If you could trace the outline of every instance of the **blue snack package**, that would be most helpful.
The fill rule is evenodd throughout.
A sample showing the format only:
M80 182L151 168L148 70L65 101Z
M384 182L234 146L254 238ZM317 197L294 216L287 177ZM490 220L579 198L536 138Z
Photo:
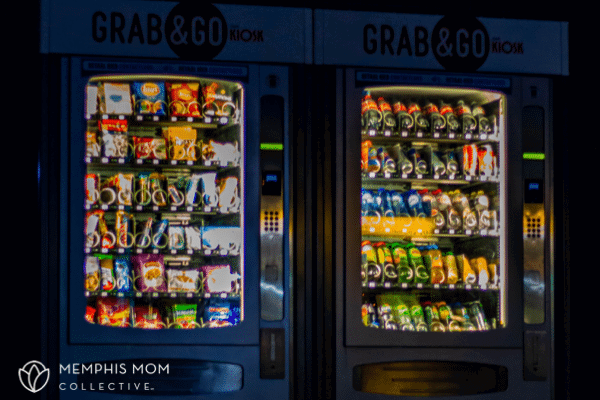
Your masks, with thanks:
M131 267L130 262L128 257L117 257L114 262L114 270L116 281L116 288L117 292L127 292L131 291L132 285L130 274L131 274Z
M240 308L236 303L212 298L204 311L204 321L207 326L211 328L230 326L238 324L240 321Z
M162 82L133 82L132 86L135 103L135 109L138 114L147 115L154 115L161 116L166 115L166 97L165 84Z

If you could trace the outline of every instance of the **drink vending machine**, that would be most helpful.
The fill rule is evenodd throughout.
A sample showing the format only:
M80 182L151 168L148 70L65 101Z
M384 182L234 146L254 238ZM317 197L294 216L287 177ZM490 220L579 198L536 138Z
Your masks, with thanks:
M302 182L291 192L297 171L303 171L300 149L304 144L302 135L289 135L298 128L302 112L293 113L292 91L300 102L304 95L297 83L304 76L300 64L306 62L306 32L310 16L305 10L163 2L145 2L62 5L45 3L46 30L41 49L47 52L48 92L57 102L47 110L46 147L42 147L41 174L49 180L47 197L56 201L45 206L54 245L48 249L46 297L54 307L46 325L49 383L42 393L51 398L127 398L136 394L158 399L182 396L199 399L211 394L227 400L266 397L289 398L297 389L295 353L303 340L294 340L294 256L297 246L292 236L294 203L304 204ZM290 35L288 52L279 51L274 40ZM303 218L299 207L294 218Z
M329 296L324 302L332 329L324 323L323 331L334 336L331 353L323 357L335 366L332 381L336 398L386 399L391 395L407 398L430 396L447 399L472 398L554 398L554 277L564 273L557 247L562 235L553 224L563 216L555 211L555 169L560 167L552 138L565 133L554 130L554 80L567 73L566 23L465 18L323 10L315 11L315 25L322 36L315 38L315 63L328 66L334 125L331 131L331 190L322 197L332 205L322 218L332 226L333 238L324 251L332 255L323 268ZM527 33L535 30L554 42L552 47ZM519 55L504 51L505 43L513 44Z

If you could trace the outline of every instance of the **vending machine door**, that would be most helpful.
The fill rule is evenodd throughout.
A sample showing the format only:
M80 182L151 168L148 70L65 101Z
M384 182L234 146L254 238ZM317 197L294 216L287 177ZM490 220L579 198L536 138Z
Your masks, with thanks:
M371 71L347 69L343 78L346 89L344 104L346 112L346 215L361 217L346 219L345 308L345 342L346 346L505 347L520 347L522 343L522 315L519 273L515 271L521 249L517 234L509 228L522 223L514 211L522 208L517 200L522 189L515 179L521 176L514 161L519 159L520 141L516 135L515 123L519 120L518 100L509 93L518 91L517 82L498 76L479 87L461 77L419 74L418 85L410 74L388 71L384 74L375 74ZM382 75L387 77L388 82L378 81ZM439 82L456 82L442 87Z
M102 59L73 59L70 64L70 132L65 132L70 153L70 189L64 207L69 207L69 248L65 273L69 289L61 300L68 310L70 343L119 344L155 343L168 344L259 344L259 303L258 286L258 270L246 266L259 264L258 241L258 222L257 217L260 182L256 174L248 172L246 166L258 164L258 124L254 123L259 105L257 91L249 82L257 79L258 71L247 66L191 65L159 63L127 63Z

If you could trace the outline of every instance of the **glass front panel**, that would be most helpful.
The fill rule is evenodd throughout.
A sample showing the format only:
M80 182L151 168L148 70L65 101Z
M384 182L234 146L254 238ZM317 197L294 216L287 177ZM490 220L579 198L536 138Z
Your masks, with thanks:
M412 87L366 87L363 92L361 126L362 216L361 270L362 286L362 321L367 327L403 331L482 331L501 328L506 325L506 264L503 250L504 207L504 163L505 97L500 93L468 89Z
M134 329L186 329L211 328L235 325L244 319L244 217L243 88L239 83L193 77L146 75L123 75L119 76L97 76L90 79L81 98L85 103L85 155L86 175L81 187L85 192L84 217L84 291L87 302L86 320L93 324Z

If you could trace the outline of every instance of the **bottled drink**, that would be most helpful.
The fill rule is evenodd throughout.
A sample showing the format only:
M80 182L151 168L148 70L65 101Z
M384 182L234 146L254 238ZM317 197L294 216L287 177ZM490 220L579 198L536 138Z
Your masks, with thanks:
M430 102L423 108L423 114L428 118L431 129L433 134L439 134L445 130L446 126L446 120L439 111L437 106Z
M361 111L361 118L363 131L370 136L375 136L380 128L380 125L382 120L382 116L375 101L371 98L372 97L368 94L363 97Z
M439 313L437 307L433 305L430 301L422 303L424 315L429 328L429 331L434 332L442 332L446 331L444 324L441 322Z
M391 154L393 158L397 161L397 169L403 174L411 174L413 171L413 164L404 152L400 144L395 144L391 150Z
M428 172L428 166L426 161L422 158L420 150L415 148L411 148L408 152L408 156L414 166L415 173L417 174L426 175Z
M415 101L409 105L408 112L412 116L415 122L415 132L418 137L423 135L429 132L430 126L429 122L423 114L419 106Z
M382 97L378 97L378 109L381 115L381 129L383 132L384 136L391 136L392 132L396 127L396 119L392 112L391 105Z
M408 255L409 263L415 272L414 283L421 283L425 284L430 282L430 275L425 266L419 249L413 245L408 248Z
M411 283L414 278L414 272L409 263L407 253L405 248L399 243L396 243L391 246L392 256L394 263L396 267L398 278L398 283Z
M395 173L396 171L396 162L392 159L387 151L384 147L379 147L377 150L377 155L383 172L391 173Z
M479 134L490 134L492 131L492 125L489 120L485 115L485 111L482 106L475 105L477 104L472 102L471 108L473 117L476 118L478 130L477 128Z
M446 120L446 125L448 134L455 134L459 132L460 128L460 124L458 118L449 104L442 102L439 107L440 113Z
M408 113L407 108L402 102L396 102L393 106L393 113L396 118L398 129L401 135L403 134L407 135L408 133L412 131L414 124L414 120L412 116Z
M477 127L477 121L473 116L470 109L464 102L465 101L459 100L454 110L454 111L457 116L461 126L461 132L464 134L473 134Z

